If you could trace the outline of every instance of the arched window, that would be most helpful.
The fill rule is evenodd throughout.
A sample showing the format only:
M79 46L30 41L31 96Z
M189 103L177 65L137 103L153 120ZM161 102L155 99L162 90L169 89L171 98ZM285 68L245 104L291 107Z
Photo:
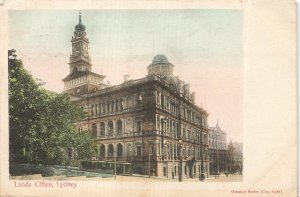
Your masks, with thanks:
M114 122L110 121L108 123L108 131L109 135L113 135L114 129L113 123Z
M122 157L123 155L123 148L122 144L119 143L117 146L117 155L118 157Z
M118 120L117 123L117 133L120 134L122 133L123 129L122 121L120 120Z
M165 95L161 94L161 104L160 102L161 106L164 106L164 96Z
M111 112L114 112L115 110L115 102L113 100L111 103Z
M166 131L166 126L165 119L161 119L161 132L165 133Z
M138 104L141 105L142 103L142 98L143 100L142 94L139 94L138 99Z
M115 110L116 112L119 111L119 101L117 99L115 105Z
M107 109L107 113L110 113L110 102L108 102L106 103Z
M100 147L100 157L105 157L105 145L102 144Z
M106 123L102 122L100 124L100 134L101 136L105 136L105 124Z
M112 144L109 144L108 147L108 156L114 156L114 148Z
M123 110L124 108L124 100L122 98L120 103L121 105L120 106L120 110Z
M101 103L101 113L106 113L105 103Z
M97 137L97 125L98 124L94 123L92 125L92 135L93 137Z

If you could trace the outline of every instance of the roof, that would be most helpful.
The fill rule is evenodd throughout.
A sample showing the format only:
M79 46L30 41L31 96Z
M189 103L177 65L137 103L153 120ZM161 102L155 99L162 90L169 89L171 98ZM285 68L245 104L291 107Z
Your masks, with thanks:
M173 92L180 98L185 100L185 101L189 103L195 107L195 109L207 115L208 117L208 113L206 110L199 106L195 104L194 104L190 101L189 101L171 87L169 81L162 77L157 75L151 75L146 77L134 80L130 80L125 82L121 84L108 87L98 90L95 92L84 95L86 96L81 98L84 99L85 99L88 97L92 97L104 94L108 94L112 92L117 91L123 90L128 88L133 89L134 86L138 86L148 83L156 82L166 87L167 87Z
M216 132L226 134L226 131L224 131L220 128L218 124L214 127L209 127L209 130L213 132Z
M79 13L79 23L75 26L75 30L78 32L86 31L85 30L85 26L82 24L81 19L81 13Z
M92 75L98 77L104 78L106 76L100 75L99 74L89 71L77 71L70 73L68 76L63 79L63 81L66 81L78 78L84 76L88 75Z
M170 64L166 56L162 54L157 54L154 58L153 57L152 64Z

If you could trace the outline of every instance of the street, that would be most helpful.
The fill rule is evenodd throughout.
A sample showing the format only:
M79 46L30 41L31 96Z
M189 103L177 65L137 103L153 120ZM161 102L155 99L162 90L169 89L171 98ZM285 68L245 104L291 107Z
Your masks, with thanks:
M116 180L119 181L157 181L161 181L170 182L168 181L174 182L172 181L178 182L178 178L174 179L170 179L159 177L153 177L149 178L145 176L117 176ZM241 175L237 175L229 175L227 178L226 175L220 175L219 177L211 176L210 176L203 181L206 182L239 182L243 181L243 176ZM197 178L193 179L189 178L191 179L183 179L183 182L190 182L199 181L199 179ZM112 178L108 178L110 179L101 179L104 180L112 180Z
M105 178L97 177L86 178L85 176L70 177L62 176L55 176L43 177L40 175L27 175L25 176L11 176L10 179L15 180L67 180L88 181L118 181L131 182L129 181L140 182L158 181L171 182L178 182L178 178L173 179L161 177L151 177L139 175L127 176L116 176L116 180L114 176L109 178ZM223 174L218 177L212 176L207 177L209 178L205 178L204 182L240 182L244 179L242 175L230 175L227 177ZM193 178L188 178L190 179L183 179L183 182L199 182L198 178L191 179Z

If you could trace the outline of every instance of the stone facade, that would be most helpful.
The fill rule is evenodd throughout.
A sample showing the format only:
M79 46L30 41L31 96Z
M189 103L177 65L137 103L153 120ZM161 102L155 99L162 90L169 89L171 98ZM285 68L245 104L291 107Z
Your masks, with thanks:
M152 62L148 67L148 75L143 78L135 80L130 80L126 79L123 84L112 86L106 86L102 83L104 76L96 74L91 72L91 66L83 66L87 73L79 76L87 80L83 84L79 84L69 87L68 84L72 80L80 79L78 77L65 77L65 93L71 95L72 100L82 107L88 116L76 124L79 132L90 131L97 145L98 151L98 155L97 159L108 161L125 161L131 163L133 168L133 173L171 178L177 178L182 171L183 178L193 178L198 177L202 172L208 177L209 169L208 144L208 128L207 121L208 113L203 109L195 104L195 94L190 92L190 85L181 80L173 75L173 66L168 60L166 56L158 54L154 57ZM70 62L70 76L74 71L73 67L84 60L81 58ZM82 35L86 35L85 28L77 28L76 33L79 29ZM183 162L180 168L180 158ZM81 57L83 54L76 54ZM84 90L76 91L81 88ZM94 77L94 81L90 78ZM74 45L73 38L72 45Z
M218 174L226 171L227 161L226 159L227 157L226 135L226 132L221 129L218 124L214 127L209 127L209 148L210 168L210 174Z

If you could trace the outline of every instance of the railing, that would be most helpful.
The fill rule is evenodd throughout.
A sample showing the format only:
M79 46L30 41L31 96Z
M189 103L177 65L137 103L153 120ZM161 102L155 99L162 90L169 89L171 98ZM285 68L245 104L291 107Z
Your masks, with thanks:
M152 130L154 131L145 131L135 132L123 133L109 132L108 134L104 135L94 136L94 139L98 140L103 139L121 138L130 137L142 137L153 136L157 136L168 137L175 140L179 139L179 137L177 136L172 136L172 133L168 132L165 132L157 130ZM197 139L182 137L182 140L188 143L196 143L200 144L201 143L197 141ZM205 143L204 141L202 145L208 145L208 141Z
M115 156L100 156L98 159L101 161L107 161L114 162L116 158L116 161L132 162L139 161L149 161L149 155L137 156L132 156L127 155L129 156L117 156L115 159ZM180 157L178 156L174 156L174 157L171 155L166 156L162 155L151 155L150 157L150 161L179 161L180 159ZM182 156L182 160L185 161L190 160L191 157L189 156ZM197 157L194 157L196 161L201 161L201 157L199 156L195 156ZM204 160L206 159L204 158L203 158Z
M139 111L144 109L144 106L142 105L137 105L135 106L134 106L118 110L118 111L105 112L94 114L89 114L85 119L91 118L104 117L102 116L116 115L120 114L125 113L136 111Z

